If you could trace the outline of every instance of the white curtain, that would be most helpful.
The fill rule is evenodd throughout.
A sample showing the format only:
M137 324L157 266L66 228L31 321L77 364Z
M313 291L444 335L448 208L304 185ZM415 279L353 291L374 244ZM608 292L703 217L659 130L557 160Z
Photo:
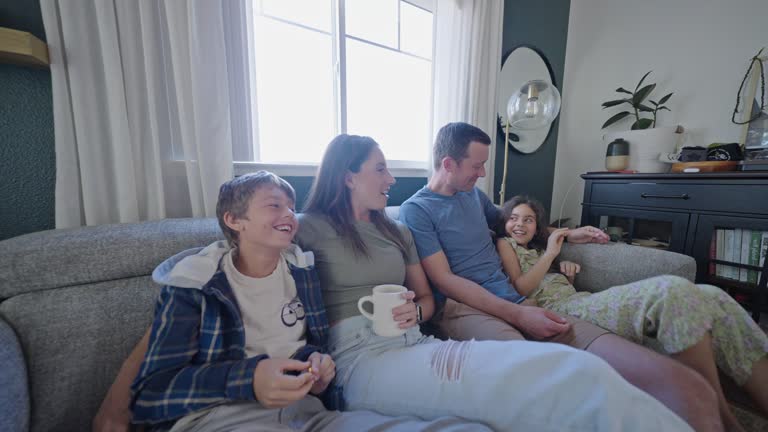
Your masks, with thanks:
M232 177L232 125L250 129L250 124L237 117L248 111L241 106L247 93L247 74L240 58L245 57L244 13L240 2L168 0L42 0L41 5L51 59L56 155L56 228L185 216L214 216L219 185Z
M433 119L434 133L448 122L463 121L479 127L491 137L490 159L486 165L487 176L476 185L492 199L496 128L496 97L497 79L501 65L501 51L503 8L503 0L441 0L435 2L435 37L434 72Z

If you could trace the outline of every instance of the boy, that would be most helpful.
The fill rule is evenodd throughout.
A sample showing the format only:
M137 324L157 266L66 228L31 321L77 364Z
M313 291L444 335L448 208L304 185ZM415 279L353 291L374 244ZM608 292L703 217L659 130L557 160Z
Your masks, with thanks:
M153 278L163 285L156 309L147 350L132 387L133 423L149 423L153 429L192 430L247 430L358 431L385 426L392 430L416 430L437 426L452 430L487 430L484 426L467 424L452 418L426 423L407 418L395 420L369 412L343 413L326 411L316 396L325 398L331 405L340 398L340 389L328 389L335 375L335 364L328 355L321 352L328 327L311 253L302 251L291 243L299 226L294 211L295 192L289 184L274 174L260 171L230 181L221 186L217 207L217 218L227 241L216 242L204 248L182 252L162 263L153 273Z

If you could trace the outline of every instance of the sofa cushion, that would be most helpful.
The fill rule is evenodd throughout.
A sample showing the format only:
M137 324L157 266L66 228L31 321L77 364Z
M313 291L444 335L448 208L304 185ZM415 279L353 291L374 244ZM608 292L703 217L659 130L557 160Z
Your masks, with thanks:
M202 246L223 238L215 219L168 219L138 224L118 224L38 232L20 236L0 242L0 300L19 294L60 287L105 281L150 274L154 267L165 259L181 250Z
M22 294L0 303L0 314L16 332L27 362L32 409L30 426L32 431L82 431L90 429L90 423L122 363L151 323L154 305L159 289L147 276ZM0 427L3 431L21 429Z
M604 290L611 287L628 283L655 276L666 274L680 276L693 281L696 274L696 262L692 257L676 253L620 243L609 243L604 245L594 244L577 244L565 243L559 259L577 262L581 267L581 272L577 275L574 286L579 290L595 292Z
M29 396L27 388L27 373L20 347L13 331L4 321L0 319L0 369L0 412L12 414L0 416L0 431L26 431L29 423Z

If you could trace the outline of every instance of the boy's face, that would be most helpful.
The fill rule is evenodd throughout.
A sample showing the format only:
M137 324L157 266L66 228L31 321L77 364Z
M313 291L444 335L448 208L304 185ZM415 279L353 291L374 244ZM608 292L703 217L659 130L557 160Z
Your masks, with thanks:
M283 190L276 186L268 185L257 189L250 198L246 216L240 219L234 219L231 228L238 230L240 247L254 247L274 249L284 249L290 245L298 228L298 222L295 215L295 207L294 203Z

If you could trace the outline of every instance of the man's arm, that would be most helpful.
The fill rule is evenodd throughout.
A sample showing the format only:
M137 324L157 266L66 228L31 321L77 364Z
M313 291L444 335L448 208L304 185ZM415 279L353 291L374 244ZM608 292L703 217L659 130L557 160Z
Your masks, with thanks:
M577 244L592 243L605 244L611 239L606 233L599 229L591 226L585 226L578 228L569 230L567 236L567 242ZM556 227L548 227L548 231L550 234L556 230Z
M148 328L144 335L121 366L117 376L101 405L92 423L92 432L127 432L130 426L131 416L130 404L131 400L131 384L137 375L141 364L147 350L151 328Z
M453 274L444 253L441 251L425 258L421 261L428 277L441 293L454 300L504 320L520 330L538 339L547 338L561 333L569 329L569 325L563 318L552 312L538 307L518 305L498 297L472 281Z

